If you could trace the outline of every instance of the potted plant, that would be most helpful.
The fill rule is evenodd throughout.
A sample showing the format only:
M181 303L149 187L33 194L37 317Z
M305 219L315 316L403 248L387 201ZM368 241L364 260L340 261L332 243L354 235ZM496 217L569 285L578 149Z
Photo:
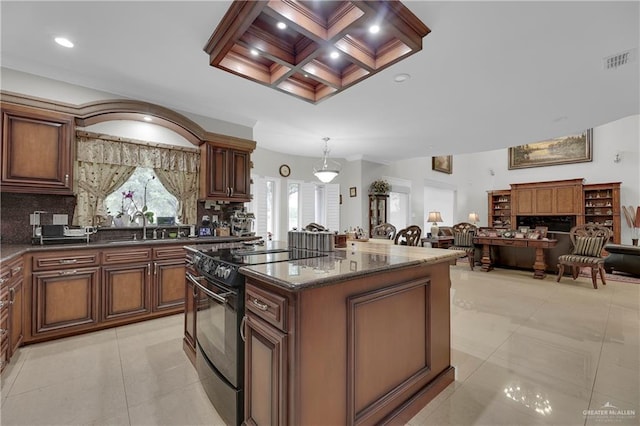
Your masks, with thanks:
M384 195L388 194L391 188L390 184L385 180L381 179L373 181L369 188L370 195L371 194L380 194Z

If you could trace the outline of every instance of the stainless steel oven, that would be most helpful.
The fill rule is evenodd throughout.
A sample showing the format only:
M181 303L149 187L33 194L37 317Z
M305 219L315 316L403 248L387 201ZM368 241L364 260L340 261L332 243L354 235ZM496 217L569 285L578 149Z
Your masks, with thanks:
M300 249L289 249L285 247L261 249L241 245L232 247L200 249L189 248L193 253L193 269L197 272L197 276L187 272L186 277L192 282L199 293L196 317L196 367L202 384L209 398L224 421L230 425L241 425L244 417L244 345L240 331L244 310L245 282L244 277L239 271L240 266L289 261L313 257L327 256L326 254Z

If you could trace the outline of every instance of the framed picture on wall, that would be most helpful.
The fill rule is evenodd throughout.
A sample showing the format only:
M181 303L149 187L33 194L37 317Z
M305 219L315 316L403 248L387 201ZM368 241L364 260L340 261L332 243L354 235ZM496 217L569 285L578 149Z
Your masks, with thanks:
M512 147L508 149L509 160L508 169L517 169L584 162L588 162L592 161L592 156L593 132L591 128L582 133L565 136L529 144Z
M450 174L452 173L452 154L447 156L436 156L432 157L432 170Z
M357 191L356 187L350 187L349 190L350 197L356 197L357 195Z

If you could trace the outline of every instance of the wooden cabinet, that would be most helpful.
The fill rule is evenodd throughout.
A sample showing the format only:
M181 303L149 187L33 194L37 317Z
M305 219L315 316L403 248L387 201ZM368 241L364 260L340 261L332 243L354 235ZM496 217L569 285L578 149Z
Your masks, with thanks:
M153 249L153 259L152 311L156 311L171 310L176 308L181 309L185 302L185 274L186 270L185 265L185 250L181 247L163 247Z
M4 368L23 340L23 315L24 311L23 306L23 281L24 271L22 257L3 263L0 267L0 346L2 353L2 361L0 361L0 371Z
M201 146L200 196L203 199L209 199L247 202L251 201L250 188L250 151L246 151L217 145L213 143L208 142Z
M488 226L495 228L511 228L512 219L511 214L512 209L511 202L511 190L497 190L495 191L489 191L488 196Z
M98 303L100 279L99 252L75 250L73 251L46 252L33 255L30 291L26 292L29 308L26 324L30 324L30 328L26 330L27 335L39 339L56 337L76 332L89 330L99 322L99 307Z
M450 364L449 263L425 264L347 279L330 285L289 291L254 277L247 277L245 303L245 425L359 424L404 424L443 388L454 380L454 372Z
M511 192L512 209L515 216L532 215L542 216L549 215L574 215L582 210L582 202L583 198L582 187L583 179L573 179L571 180L528 183L522 184L511 184L512 191Z
M376 226L387 222L387 215L388 203L389 195L371 194L369 196L369 236L372 237L373 235L373 228Z
M102 321L120 320L124 318L131 319L145 315L151 312L151 266L149 262L140 264L112 265L103 267L103 277L101 297Z
M99 267L91 267L87 268L70 268L50 271L34 272L32 276L32 313L33 319L32 328L32 335L40 337L54 337L71 331L76 332L90 329L98 323L98 291L100 279Z
M620 182L614 183L589 184L583 186L584 192L584 223L594 223L606 226L611 229L613 233L612 242L620 245L621 225L620 194Z
M245 305L246 309L245 342L245 424L250 425L284 425L289 424L287 412L288 408L288 342L286 309L288 300L282 296L251 285L247 283Z
M73 156L74 120L72 116L56 112L4 103L1 104L2 116L2 172L0 182L2 192L19 192L73 195Z

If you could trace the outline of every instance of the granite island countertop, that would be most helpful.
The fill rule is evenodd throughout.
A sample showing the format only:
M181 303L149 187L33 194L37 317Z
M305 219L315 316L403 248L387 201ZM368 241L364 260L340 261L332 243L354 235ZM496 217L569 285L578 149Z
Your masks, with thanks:
M462 252L453 250L403 246L398 246L384 240L361 242L349 240L347 248L324 253L326 256L290 261L248 266L244 266L239 269L243 275L264 281L291 291L300 291L304 289L334 284L349 279L425 263L434 263L447 262L466 254Z

